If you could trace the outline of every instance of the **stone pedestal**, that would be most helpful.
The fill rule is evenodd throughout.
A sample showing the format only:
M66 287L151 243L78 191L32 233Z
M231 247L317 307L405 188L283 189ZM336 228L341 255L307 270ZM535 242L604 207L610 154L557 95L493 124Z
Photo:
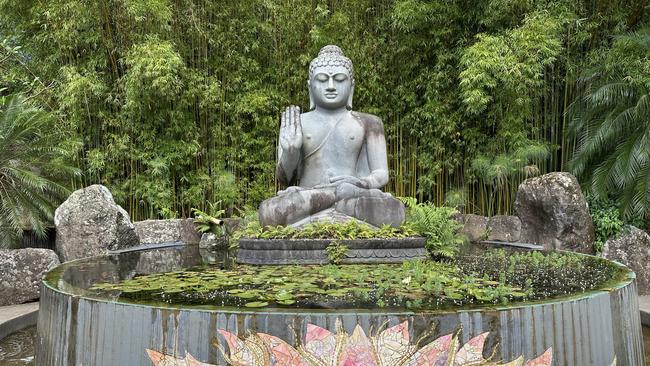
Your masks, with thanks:
M427 252L425 248L426 239L421 237L413 237L409 238L373 239L345 240L321 239L268 240L264 239L240 239L237 255L237 262L247 264L329 264L326 248L335 241L340 245L346 246L348 250L341 263L398 263L406 260L427 258Z

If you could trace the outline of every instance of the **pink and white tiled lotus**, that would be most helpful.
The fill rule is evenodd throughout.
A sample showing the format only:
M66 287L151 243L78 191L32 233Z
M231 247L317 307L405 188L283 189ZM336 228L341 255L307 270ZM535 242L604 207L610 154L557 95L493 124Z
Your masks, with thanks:
M228 344L229 352L225 351L221 345L217 344L229 365L234 366L468 366L472 365L513 366L552 366L552 348L533 360L525 360L523 356L509 362L497 362L490 357L486 360L483 355L485 342L489 333L484 333L476 336L461 346L457 334L447 334L421 347L418 346L419 342L411 343L407 321L379 332L376 336L367 336L358 324L350 336L346 333L338 320L336 334L312 324L307 324L307 332L303 344L297 347L293 347L278 337L263 333L253 333L244 339L224 330L218 330ZM155 366L217 366L201 362L188 353L181 359L170 356L148 349L147 353Z

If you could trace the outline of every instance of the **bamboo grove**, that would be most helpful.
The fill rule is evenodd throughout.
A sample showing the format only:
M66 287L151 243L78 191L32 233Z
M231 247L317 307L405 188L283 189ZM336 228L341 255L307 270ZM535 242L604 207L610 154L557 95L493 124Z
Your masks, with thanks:
M575 84L581 70L592 62L592 56L611 46L613 34L634 31L647 23L647 0L236 0L0 0L0 91L4 94L21 92L56 115L56 132L62 136L60 143L84 174L69 184L76 188L97 183L106 184L134 219L189 216L192 209L252 207L275 192L274 165L280 110L290 104L308 107L306 81L308 63L325 44L338 44L354 62L357 84L353 109L380 115L386 127L391 178L387 191L487 215L511 212L517 186L523 179L550 171L565 170L576 143L567 133L566 110L579 91Z

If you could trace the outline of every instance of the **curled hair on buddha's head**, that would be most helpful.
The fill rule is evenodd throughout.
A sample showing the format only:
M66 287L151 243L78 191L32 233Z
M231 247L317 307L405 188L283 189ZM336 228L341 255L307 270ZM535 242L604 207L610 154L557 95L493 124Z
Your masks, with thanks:
M354 83L354 74L352 61L344 55L340 47L333 45L328 45L320 49L318 56L312 60L309 66L309 74L310 80L314 75L316 68L329 66L332 67L341 66L347 69L352 83Z

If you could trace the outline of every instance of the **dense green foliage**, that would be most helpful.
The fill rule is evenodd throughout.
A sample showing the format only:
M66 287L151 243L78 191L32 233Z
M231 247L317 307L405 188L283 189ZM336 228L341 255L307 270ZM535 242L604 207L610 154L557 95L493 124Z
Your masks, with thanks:
M272 305L277 306L331 308L370 307L404 307L410 309L436 309L467 304L504 304L514 301L543 299L556 296L576 293L605 286L609 281L621 279L619 269L604 260L569 254L530 252L515 254L496 249L478 256L461 256L451 263L424 261L408 261L401 264L346 265L258 266L238 265L233 268L202 267L188 270L140 276L117 283L95 283L90 289L139 301L160 301L178 304L261 307Z
M387 132L391 181L387 189L400 196L413 196L442 205L448 192L464 201L455 206L488 215L510 211L517 184L528 176L565 168L575 142L565 134L565 108L575 97L574 80L583 67L602 61L598 56L611 47L611 35L639 29L647 20L646 0L314 0L306 1L105 0L0 0L0 87L6 94L20 90L58 116L55 129L66 134L60 145L76 148L76 163L85 174L74 185L106 184L135 219L190 215L190 207L206 211L206 202L220 202L226 210L246 204L254 206L275 191L274 162L280 110L289 104L308 105L306 83L308 63L323 45L336 42L356 64L355 109L382 116Z
M225 235L226 231L223 220L219 218L226 213L224 209L215 209L216 204L208 204L210 213L197 209L192 209L195 218L194 221L196 230L202 233L209 233L221 236Z
M645 227L644 221L638 218L632 221L624 219L616 202L610 199L597 198L594 194L590 194L586 196L589 204L589 211L593 221L595 232L595 236L594 249L596 253L602 252L605 243L608 239L617 237L629 231L631 225L641 228Z
M53 218L55 209L69 191L59 183L64 179L70 179L78 170L69 166L65 159L67 151L58 146L59 135L52 131L52 116L40 109L33 106L21 95L15 95L7 98L0 98L0 248L12 245L24 230L33 230L38 236L44 236L46 228Z
M596 253L602 252L604 244L609 238L616 237L623 229L625 224L621 218L620 212L615 203L610 200L597 199L592 195L588 195L589 209L594 225L595 236L594 249Z
M262 228L258 221L251 222L235 234L238 237L265 239L327 239L346 240L380 238L403 238L418 235L419 233L407 223L399 228L395 228L389 225L385 225L377 229L371 227L358 221L351 220L345 223L338 223L320 222L308 224L299 229L289 226L270 226Z
M463 225L456 221L453 216L458 213L455 209L443 206L437 207L430 203L418 203L414 197L402 198L407 208L407 217L404 225L411 228L416 233L426 238L426 248L430 255L435 259L451 258L455 256L464 240L460 233Z
M333 241L325 248L328 260L330 264L337 265L341 264L341 261L346 258L349 248L345 245L340 243L338 240Z
M581 96L571 107L571 132L579 139L578 148L571 164L572 169L599 199L614 198L625 218L650 217L650 131L650 27L640 32L617 37L611 50L597 56L599 62L593 68L586 70L580 80L584 90Z

